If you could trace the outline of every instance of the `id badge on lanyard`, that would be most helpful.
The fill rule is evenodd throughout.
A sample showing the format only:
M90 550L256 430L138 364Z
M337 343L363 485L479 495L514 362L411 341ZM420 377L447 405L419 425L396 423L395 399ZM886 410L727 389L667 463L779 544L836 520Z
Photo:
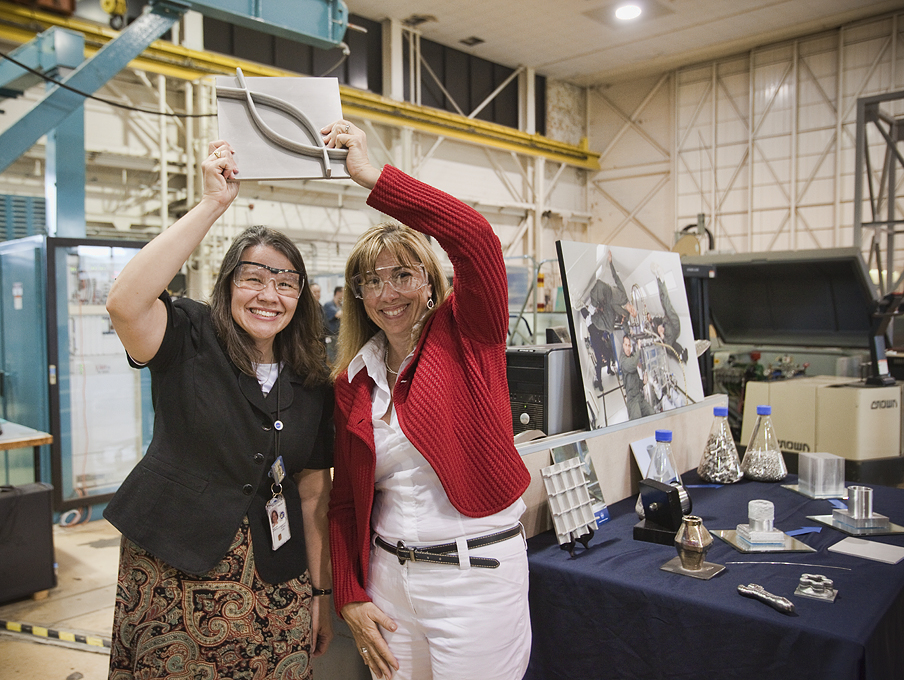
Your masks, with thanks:
M291 537L285 500L283 495L281 482L285 477L285 467L281 456L279 456L271 467L271 476L274 481L271 485L272 498L266 504L266 510L269 521L272 543L272 549L276 550L288 541Z

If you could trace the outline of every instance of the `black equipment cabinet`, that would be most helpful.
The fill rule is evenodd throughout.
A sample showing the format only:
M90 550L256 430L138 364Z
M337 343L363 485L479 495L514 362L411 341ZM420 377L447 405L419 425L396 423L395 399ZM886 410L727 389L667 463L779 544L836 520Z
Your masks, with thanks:
M43 482L24 485L0 488L0 604L22 598L56 586L55 560L53 542L52 486Z
M581 391L581 385L576 368L576 359L572 343L555 343L543 345L525 345L508 347L506 352L508 385L512 412L514 434L537 428L548 436L587 427L587 413Z

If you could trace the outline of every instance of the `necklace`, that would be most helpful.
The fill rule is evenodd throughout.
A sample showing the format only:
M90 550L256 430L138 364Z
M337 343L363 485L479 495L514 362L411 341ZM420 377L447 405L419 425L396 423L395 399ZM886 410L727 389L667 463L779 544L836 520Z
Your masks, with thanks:
M388 356L389 346L388 343L384 352L384 364L387 371L393 375L398 376L398 371L391 369L388 363Z

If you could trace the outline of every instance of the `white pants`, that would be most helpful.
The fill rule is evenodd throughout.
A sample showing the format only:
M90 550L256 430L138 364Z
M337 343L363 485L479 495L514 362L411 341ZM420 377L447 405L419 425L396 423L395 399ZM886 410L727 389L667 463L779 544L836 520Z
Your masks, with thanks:
M520 535L497 544L472 550L473 556L497 558L501 565L494 569L407 562L400 566L398 557L373 544L370 557L368 592L374 603L399 625L395 632L380 630L401 667L392 677L397 680L520 680L527 668L530 653L531 635L528 601L528 568L525 539Z

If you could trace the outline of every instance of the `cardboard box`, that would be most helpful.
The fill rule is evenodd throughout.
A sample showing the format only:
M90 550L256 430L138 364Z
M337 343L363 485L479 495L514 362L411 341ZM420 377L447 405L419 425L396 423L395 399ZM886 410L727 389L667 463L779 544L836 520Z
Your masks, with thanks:
M756 409L758 405L770 405L772 409L772 419L779 441L779 445L783 452L797 453L820 450L817 445L817 391L824 386L851 383L852 379L843 377L829 376L814 376L775 381L755 381L746 383L741 436L740 444L744 446L748 444L757 416Z
M893 457L901 455L901 406L902 396L901 385L886 387L870 387L859 384L827 386L819 391L816 425L817 433L817 450L824 451L852 460L867 460Z
M741 440L742 446L748 443L756 418L756 405L767 404L772 407L772 420L783 452L797 454L816 451L827 452L851 460L868 460L901 456L901 412L902 394L901 385L886 387L872 387L850 378L831 376L815 376L768 382L748 382L746 387Z

